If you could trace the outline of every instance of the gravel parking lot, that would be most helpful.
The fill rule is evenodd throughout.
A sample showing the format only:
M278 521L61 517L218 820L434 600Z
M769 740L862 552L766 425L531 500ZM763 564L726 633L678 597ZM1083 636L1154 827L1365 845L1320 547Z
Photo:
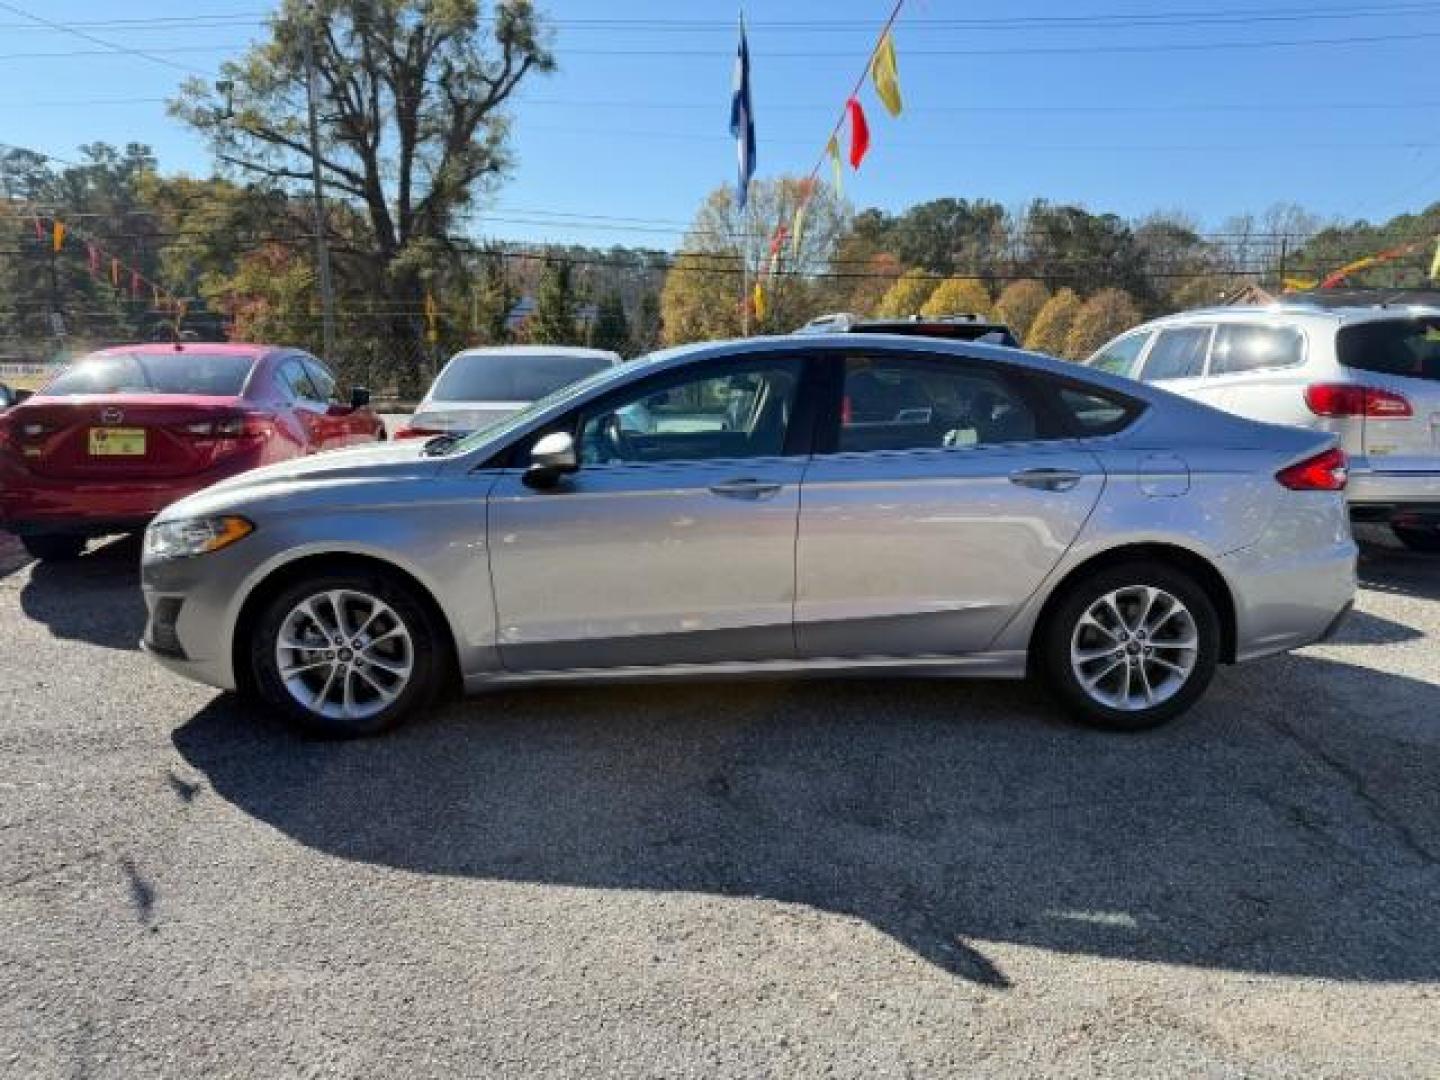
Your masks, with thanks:
M32 566L0 540L0 1071L9 1076L382 1075L1086 1075L1437 1076L1440 1055L1440 560L1367 545L1360 610L1337 642L1221 674L1206 702L1177 726L1137 738L1068 727L1036 690L1011 684L860 681L512 692L451 705L388 739L352 744L304 742L226 697L168 676L134 649L143 621L133 540L103 546L75 565Z

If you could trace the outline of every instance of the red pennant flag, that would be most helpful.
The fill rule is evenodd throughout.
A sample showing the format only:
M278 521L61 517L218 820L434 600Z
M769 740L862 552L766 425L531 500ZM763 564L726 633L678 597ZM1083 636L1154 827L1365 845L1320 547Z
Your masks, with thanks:
M89 270L92 276L98 276L100 269L100 253L98 248L93 244L87 244L87 254Z
M141 289L141 276L137 270L132 269L130 280L130 291L132 299L139 296Z
M38 215L34 217L34 225L37 241L44 242L46 239L46 234L42 224L41 220Z
M847 108L851 125L851 138L849 154L849 161L853 169L858 169L870 146L870 138L868 126L862 105L854 96L847 101Z

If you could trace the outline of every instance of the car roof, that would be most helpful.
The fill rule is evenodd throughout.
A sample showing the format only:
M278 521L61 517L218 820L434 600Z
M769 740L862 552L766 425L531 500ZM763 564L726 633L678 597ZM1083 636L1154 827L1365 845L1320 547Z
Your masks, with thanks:
M237 356L258 359L280 351L285 351L284 347L264 344L191 342L171 343L158 343L149 342L129 345L118 345L92 351L85 356L99 356L125 354L155 355L192 354L212 356Z
M719 358L732 354L814 351L857 352L891 351L912 354L923 352L963 359L994 362L1107 386L1131 396L1145 396L1139 389L1144 385L1071 362L1019 348L973 341L905 334L868 333L862 336L847 333L813 334L803 335L774 335L687 344L653 353L639 363L657 370L711 357Z
M593 359L620 360L618 354L612 351L585 347L558 345L505 345L468 348L456 353L451 359L491 355L536 356L561 356Z
M1187 310L1153 320L1141 325L1147 327L1205 321L1245 321L1260 318L1282 323L1309 322L1336 326L1410 317L1440 317L1440 308L1424 305L1362 305L1330 307L1301 302L1280 302L1275 304L1222 306Z

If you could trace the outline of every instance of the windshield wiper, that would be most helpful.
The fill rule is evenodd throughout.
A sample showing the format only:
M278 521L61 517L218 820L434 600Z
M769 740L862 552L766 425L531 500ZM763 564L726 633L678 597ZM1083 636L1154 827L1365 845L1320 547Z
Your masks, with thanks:
M431 438L423 445L422 452L423 456L440 456L447 452L453 445L463 439L464 435L457 433L445 433Z

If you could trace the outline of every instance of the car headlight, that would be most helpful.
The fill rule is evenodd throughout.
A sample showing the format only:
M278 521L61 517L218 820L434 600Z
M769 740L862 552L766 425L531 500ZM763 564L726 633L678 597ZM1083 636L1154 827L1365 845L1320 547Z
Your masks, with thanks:
M156 561L195 556L215 551L235 543L254 531L253 523L238 515L184 519L153 524L145 531L144 555L147 560Z

